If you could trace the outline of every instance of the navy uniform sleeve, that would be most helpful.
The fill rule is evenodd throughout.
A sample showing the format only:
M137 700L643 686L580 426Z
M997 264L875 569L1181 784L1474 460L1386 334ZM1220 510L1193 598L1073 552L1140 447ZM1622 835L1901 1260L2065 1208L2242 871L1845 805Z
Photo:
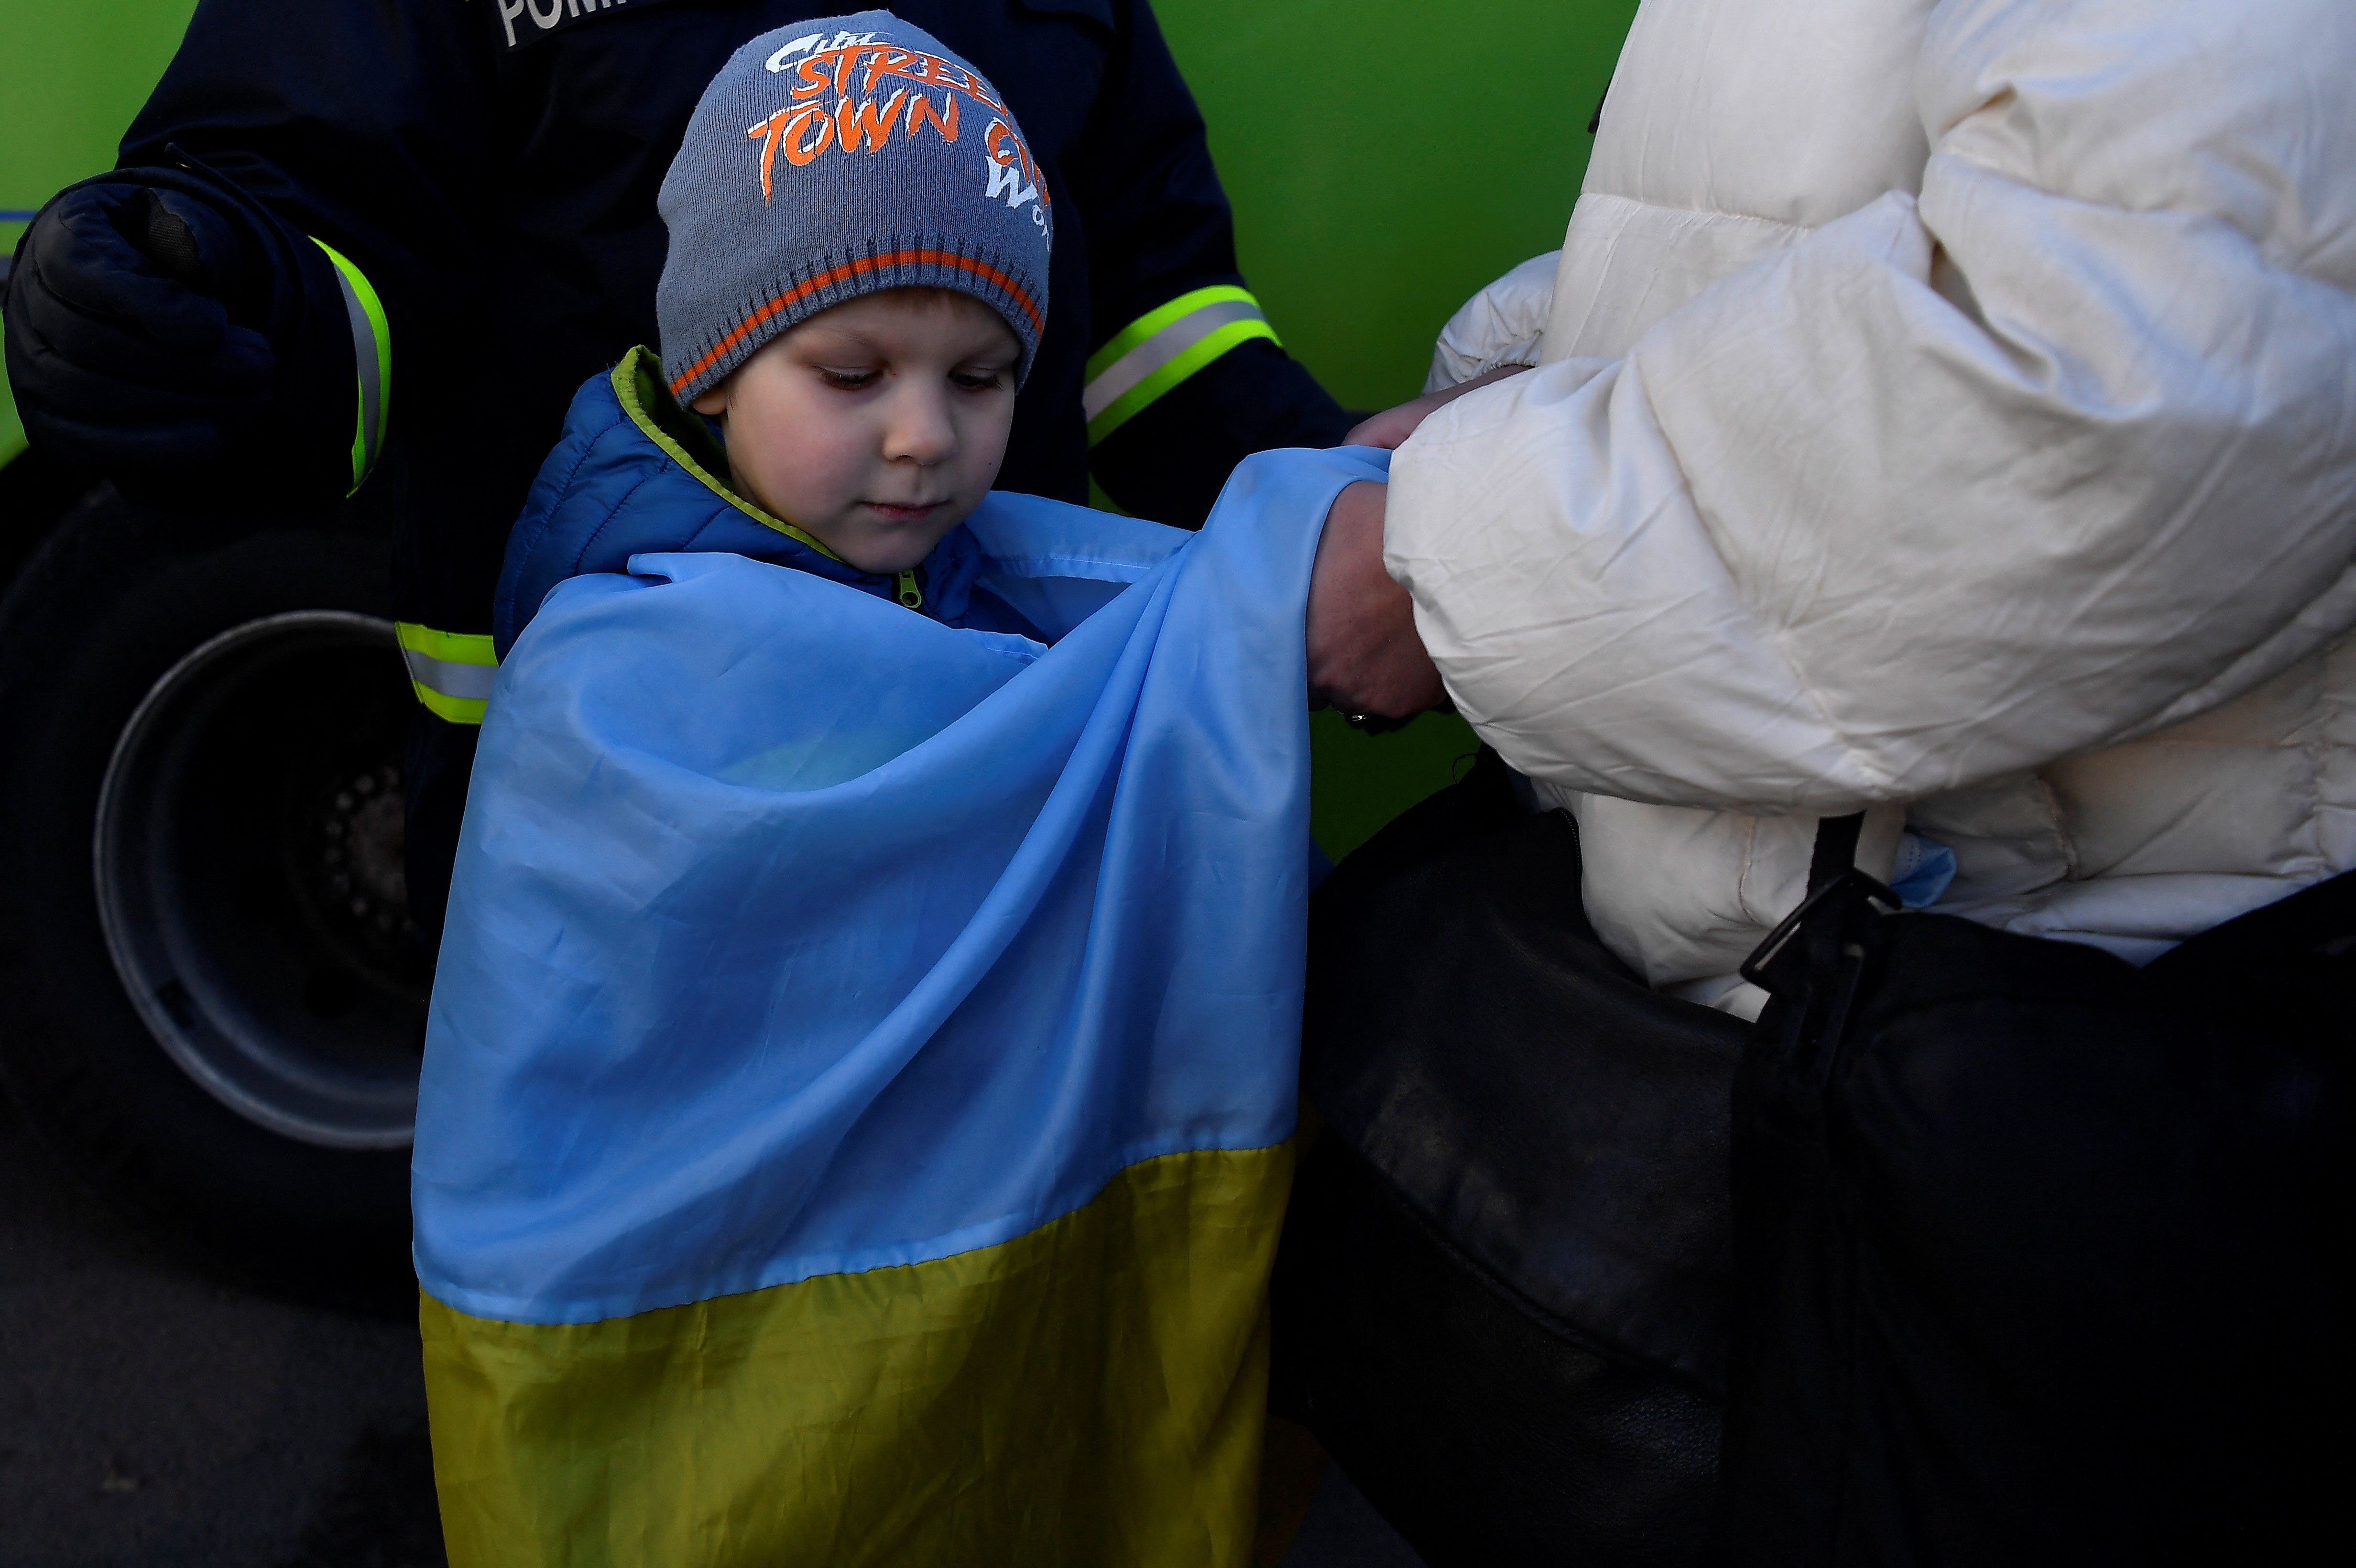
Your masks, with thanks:
M298 259L303 292L323 297L309 315L327 331L349 333L349 355L280 351L282 362L318 367L315 386L281 394L290 406L331 411L331 419L281 423L276 438L323 451L236 453L237 460L318 472L323 502L348 491L394 525L397 634L421 704L445 721L479 724L494 654L479 624L488 609L482 559L495 563L505 518L458 516L459 497L503 493L463 470L471 445L448 428L452 416L428 385L471 379L482 357L487 149L494 144L493 72L483 6L453 0L348 0L344 4L283 5L265 0L201 0L181 48L122 144L122 165L195 166L265 210L287 233L279 253ZM362 488L389 443L397 475ZM395 382L404 387L406 413L393 416Z
M324 296L315 317L350 336L351 355L310 357L357 381L308 389L315 402L333 405L344 421L330 434L357 489L380 453L390 421L392 373L449 359L477 290L474 215L482 198L477 185L490 135L490 67L473 7L448 0L360 0L348 4L282 5L264 0L201 0L177 55L121 145L120 167L192 169L262 208L283 228L305 292Z
M1236 265L1231 213L1210 157L1202 120L1145 0L1130 0L1080 178L1087 208L1091 350L1084 395L1093 475L1107 494L1130 512L1183 526L1199 526L1236 464L1254 452L1288 445L1337 444L1354 420L1286 353Z

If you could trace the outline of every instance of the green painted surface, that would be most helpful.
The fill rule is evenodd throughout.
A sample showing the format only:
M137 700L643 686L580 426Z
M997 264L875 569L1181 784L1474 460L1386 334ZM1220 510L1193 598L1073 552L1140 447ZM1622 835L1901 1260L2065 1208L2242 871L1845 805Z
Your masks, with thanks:
M78 5L72 0L7 0L0 28L0 208L36 208L61 187L112 165L119 139L166 66L194 9L193 0L109 0L102 5Z
M1419 394L1438 330L1464 299L1513 265L1559 245L1592 144L1585 128L1601 102L1637 0L1463 0L1440 9L1393 0L1154 0L1164 31L1203 110L1218 168L1236 211L1241 266L1285 344L1346 405L1372 410ZM1312 726L1314 824L1320 844L1337 859L1405 807L1449 782L1478 742L1454 716L1428 715L1392 735L1365 737L1323 712Z
M194 9L194 0L108 0L102 5L76 4L71 0L0 0L0 211L37 209L61 187L113 165L118 141L166 66ZM12 399L0 380L0 464L16 456L26 444ZM21 222L0 222L0 250L13 251L25 228Z
M1460 0L1445 8L1391 0L1155 0L1164 32L1204 112L1215 161L1237 213L1241 266L1287 346L1347 405L1382 407L1419 393L1438 328L1470 294L1513 265L1559 245L1592 143L1585 129L1602 97L1636 0Z
M1418 393L1438 328L1467 296L1510 266L1559 244L1591 144L1584 128L1601 100L1637 0L1463 0L1440 10L1394 0L1159 0L1157 14L1208 122L1213 153L1236 209L1241 265L1288 347L1346 404L1372 410ZM0 209L35 209L60 187L112 165L116 143L171 56L194 0L111 0L102 7L59 0L0 0ZM1321 845L1338 859L1398 811L1443 784L1476 743L1461 720L1433 714L1390 736L1364 737L1323 713L1313 725L1315 823ZM24 446L13 403L0 386L0 464ZM22 225L0 225L0 245L13 247Z

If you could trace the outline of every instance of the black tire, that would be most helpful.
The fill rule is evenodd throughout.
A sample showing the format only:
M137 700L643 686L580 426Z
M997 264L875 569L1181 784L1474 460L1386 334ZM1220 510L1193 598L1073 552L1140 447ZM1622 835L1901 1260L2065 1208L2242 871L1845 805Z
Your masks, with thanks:
M380 539L324 526L230 534L131 505L103 486L74 508L31 554L0 599L0 1074L33 1126L108 1198L266 1288L345 1305L407 1309L409 1133L430 971L401 910L399 772L411 699L389 624L388 552Z

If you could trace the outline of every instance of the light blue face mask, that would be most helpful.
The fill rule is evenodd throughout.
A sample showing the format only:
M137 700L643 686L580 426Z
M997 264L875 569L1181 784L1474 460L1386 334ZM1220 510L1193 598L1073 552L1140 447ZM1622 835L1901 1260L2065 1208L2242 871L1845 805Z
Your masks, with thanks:
M1898 894L1905 909L1923 909L1936 902L1955 879L1958 868L1955 855L1949 847L1909 831L1901 835L1890 888Z

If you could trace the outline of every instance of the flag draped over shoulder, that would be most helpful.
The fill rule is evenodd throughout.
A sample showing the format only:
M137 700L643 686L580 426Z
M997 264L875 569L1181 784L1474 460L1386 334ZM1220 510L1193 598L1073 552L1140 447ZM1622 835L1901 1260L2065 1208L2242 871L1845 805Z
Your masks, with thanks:
M1343 485L1384 475L1382 453L1265 453L1241 467L1203 534L1191 537L1033 498L993 496L969 523L990 562L982 581L1056 640L948 628L839 583L730 554L655 554L557 588L500 667L474 776L426 1046L413 1189L435 1470L454 1564L1225 1564L1247 1556L1265 1392L1264 1287L1288 1188L1310 858L1302 614L1317 531Z

